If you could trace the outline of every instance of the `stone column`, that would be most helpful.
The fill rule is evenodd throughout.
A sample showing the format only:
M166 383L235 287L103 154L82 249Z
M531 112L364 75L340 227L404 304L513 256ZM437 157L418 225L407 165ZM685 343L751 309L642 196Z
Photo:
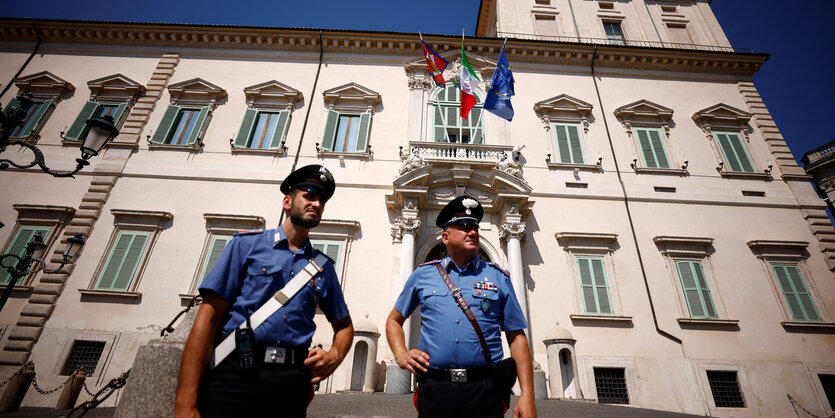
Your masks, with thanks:
M524 238L526 227L525 222L515 221L506 221L500 225L499 237L506 241L508 264L512 284L519 303L525 316L526 321L530 324L528 310L526 288L524 282L524 274L521 247L521 242Z
M407 201L402 212L403 216L396 218L392 228L392 237L395 242L401 241L401 262L400 275L392 281L391 292L391 306L393 306L406 281L414 269L415 245L416 233L422 222L417 217L417 210L414 201ZM392 394L405 394L411 392L411 374L407 371L400 368L393 359L387 367L385 393ZM413 317L409 317L403 326L407 349L416 348L416 342L411 339Z

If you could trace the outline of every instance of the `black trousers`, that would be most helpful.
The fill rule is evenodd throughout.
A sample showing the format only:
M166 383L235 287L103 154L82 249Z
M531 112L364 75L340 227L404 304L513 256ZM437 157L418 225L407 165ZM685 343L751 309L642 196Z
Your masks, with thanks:
M502 400L501 394L495 383L494 379L489 378L477 381L464 383L455 383L444 380L429 378L419 378L414 400L419 417L426 418L454 417L491 418L502 417L508 408Z
M254 370L243 372L239 370L235 357L231 356L214 369L206 369L199 393L198 407L202 417L305 417L307 405L313 396L313 388L310 382L312 376L304 365L291 365L257 364Z

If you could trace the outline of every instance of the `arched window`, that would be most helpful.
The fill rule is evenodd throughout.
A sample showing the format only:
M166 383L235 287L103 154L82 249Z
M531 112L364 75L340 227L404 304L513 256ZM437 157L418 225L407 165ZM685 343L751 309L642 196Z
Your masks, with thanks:
M476 104L471 110L467 119L460 118L460 85L450 83L435 93L432 104L432 140L436 142L470 143L477 144L484 144L482 113L482 100L476 91Z

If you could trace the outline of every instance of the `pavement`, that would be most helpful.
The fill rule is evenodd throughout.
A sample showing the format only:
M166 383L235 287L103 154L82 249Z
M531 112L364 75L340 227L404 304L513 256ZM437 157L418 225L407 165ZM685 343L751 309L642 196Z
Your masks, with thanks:
M308 410L308 418L394 418L413 417L417 415L412 402L412 395L389 395L382 393L372 394L334 394L316 395ZM539 417L569 417L583 418L587 417L666 418L696 417L698 416L619 405L598 404L593 402L551 399L535 401ZM67 417L71 410L59 410L48 408L38 408L24 407L17 411L1 414L2 417L29 417L38 418ZM114 407L92 409L84 418L111 418L115 411ZM509 410L504 417L512 417L512 410ZM513 406L519 397L515 397L510 401ZM81 412L76 412L72 417L78 417Z

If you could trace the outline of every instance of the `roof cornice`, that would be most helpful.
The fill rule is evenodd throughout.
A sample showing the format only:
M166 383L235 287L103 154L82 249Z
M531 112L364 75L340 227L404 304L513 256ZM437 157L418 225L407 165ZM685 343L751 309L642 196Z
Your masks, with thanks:
M274 51L319 52L320 30L283 28L201 25L37 20L37 30L44 43L68 43L79 44L152 47L186 49L224 49ZM605 46L565 42L510 40L505 52L512 63L589 66L596 51L595 67L634 69L654 71L710 73L752 76L768 58L768 54L722 52L642 47ZM423 53L417 34L407 33L342 30L327 29L320 32L325 53L335 53L398 56L414 59L421 57ZM6 42L33 42L37 40L33 27L34 20L0 18L0 38ZM503 39L472 37L467 39L467 51L489 57L497 57L501 49ZM430 47L440 53L460 49L460 37L449 35L423 35Z

